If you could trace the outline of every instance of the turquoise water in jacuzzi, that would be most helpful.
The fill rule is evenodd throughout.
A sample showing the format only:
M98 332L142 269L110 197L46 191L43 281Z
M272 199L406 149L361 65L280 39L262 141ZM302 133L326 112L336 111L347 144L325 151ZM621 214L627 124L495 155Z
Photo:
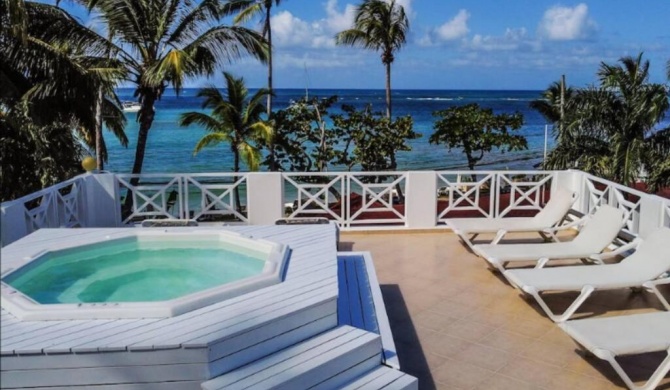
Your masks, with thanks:
M261 274L268 256L241 248L229 248L229 244L215 240L124 239L60 251L49 252L18 270L6 275L2 280L40 304L75 303L146 302L168 300Z

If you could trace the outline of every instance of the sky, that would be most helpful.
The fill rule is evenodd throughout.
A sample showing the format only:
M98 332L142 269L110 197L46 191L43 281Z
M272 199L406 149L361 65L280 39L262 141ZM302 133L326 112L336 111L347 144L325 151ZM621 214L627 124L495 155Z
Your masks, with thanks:
M651 81L665 83L665 65L670 58L670 0L599 0L567 2L536 0L395 0L403 6L410 19L410 30L406 45L397 54L392 67L392 88L405 89L486 89L537 90L545 88L565 74L569 85L580 87L595 83L597 69L601 62L614 63L622 56L635 56L641 52L651 63ZM336 0L284 0L273 10L272 21L274 45L275 88L384 88L385 72L378 53L357 48L335 46L334 34L351 27L358 1ZM225 67L227 71L244 77L250 87L265 87L267 80L267 68L249 58ZM197 87L212 83L221 84L222 77L218 74L213 80L195 79L186 86ZM259 22L250 22L249 27L260 28Z

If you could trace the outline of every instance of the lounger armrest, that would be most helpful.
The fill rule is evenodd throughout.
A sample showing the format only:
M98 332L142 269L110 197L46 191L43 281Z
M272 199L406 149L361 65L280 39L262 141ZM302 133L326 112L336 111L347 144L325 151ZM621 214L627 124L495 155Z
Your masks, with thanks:
M562 225L543 229L543 232L547 234L554 234L557 232L566 230L570 229L574 227L580 227L588 221L591 218L587 216Z
M621 255L631 250L636 249L641 242L640 238L637 238L631 242L621 246L613 251L590 255L589 259L596 261L594 262L602 263L603 260L611 259Z

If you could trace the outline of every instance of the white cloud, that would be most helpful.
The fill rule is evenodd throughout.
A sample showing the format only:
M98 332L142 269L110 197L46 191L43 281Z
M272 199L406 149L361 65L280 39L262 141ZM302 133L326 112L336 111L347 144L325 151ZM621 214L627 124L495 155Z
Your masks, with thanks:
M505 32L502 36L496 36L475 34L472 39L464 42L463 47L469 49L479 51L537 51L541 49L541 41L528 37L526 28L521 28L507 28Z
M538 29L540 35L550 40L559 40L566 41L587 38L595 29L595 22L588 17L588 5L581 3L572 8L560 6L555 6L550 8L545 12Z
M470 18L470 14L467 10L461 9L456 16L442 25L436 29L436 35L440 40L444 41L448 41L457 39L465 36L469 31L467 24L468 19Z
M396 4L402 6L404 9L405 13L408 17L408 18L412 19L416 16L412 8L412 0L396 0Z
M356 10L356 6L352 4L347 4L345 7L343 13L338 11L338 0L328 0L325 6L327 18L316 23L325 25L330 33L336 33L351 28L354 20Z
M278 46L295 46L310 45L312 32L311 26L308 23L293 15L288 11L281 11L281 12L271 17L271 21L273 37L273 43Z

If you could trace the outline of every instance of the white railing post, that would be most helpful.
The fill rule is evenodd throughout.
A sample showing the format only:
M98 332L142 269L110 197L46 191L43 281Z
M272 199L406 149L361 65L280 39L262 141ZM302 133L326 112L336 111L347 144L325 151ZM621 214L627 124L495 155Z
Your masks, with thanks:
M25 236L30 233L26 220L26 215L25 208L22 203L14 202L0 208L1 214L0 239L3 247Z
M102 173L98 174L88 174L83 177L84 193L84 200L83 207L79 208L84 210L84 227L118 227L122 225L118 183L114 174L108 173Z
M405 205L406 227L411 229L432 228L436 226L437 189L436 176L435 171L412 171L407 174L405 201Z
M277 172L270 172L264 173L254 172L248 174L247 183L247 208L249 224L254 225L268 225L283 217L283 181L282 174Z
M569 170L565 171L559 171L555 173L555 178L552 184L552 194L559 188L563 188L570 191L574 191L578 193L578 197L573 206L573 209L584 214L588 213L589 201L589 195L586 189L583 172L578 170Z
M663 223L665 208L664 202L658 197L650 196L640 197L640 205L638 234L644 239L645 238L654 231L663 225Z

